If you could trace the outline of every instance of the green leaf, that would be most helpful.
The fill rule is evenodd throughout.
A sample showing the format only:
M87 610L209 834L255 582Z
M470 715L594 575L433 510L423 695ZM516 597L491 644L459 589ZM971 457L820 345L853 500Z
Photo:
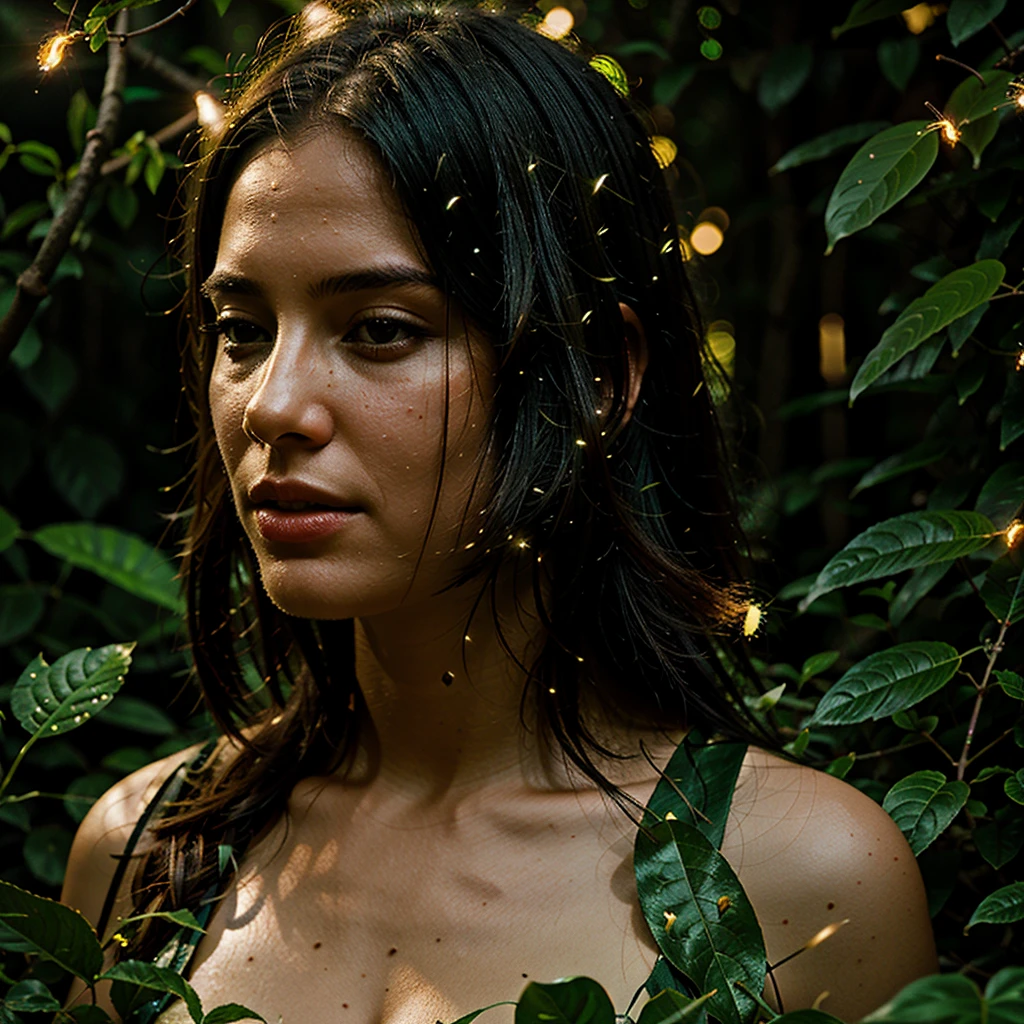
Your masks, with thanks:
M666 989L648 1001L642 1008L636 1024L678 1024L694 1018L694 1014L707 1002L709 996L705 995L692 1000L672 989Z
M891 126L887 121L867 121L843 126L796 146L781 157L768 172L773 175L807 163L818 161L852 145L862 142Z
M114 785L116 778L108 772L97 772L75 777L67 786L63 802L65 810L76 823L81 822L95 801Z
M840 725L880 719L911 707L946 684L958 671L962 659L954 647L938 641L913 641L870 655L849 669L829 690L820 701L812 718L813 723L824 725Z
M157 149L151 151L143 172L144 181L151 193L155 194L161 181L166 168L166 162L161 151Z
M630 90L627 77L623 68L613 57L606 55L596 55L589 60L589 66L604 77L612 86L619 95L625 98L629 97Z
M897 91L903 93L920 59L920 45L914 36L905 36L901 38L883 40L879 45L877 52L878 63L883 75Z
M997 777L1001 775L1006 775L1013 774L1011 769L999 766L992 766L984 768L974 779L974 784L979 783L993 777Z
M1012 625L1024 618L1024 594L1019 589L1021 572L1010 559L1003 558L995 562L986 575L980 590L980 595L986 607L996 620L1001 623L1008 620Z
M138 211L138 198L133 188L120 182L114 182L107 194L107 207L116 224L123 230L127 230L134 221Z
M908 513L877 523L856 537L829 561L800 605L801 612L821 596L837 588L889 576L905 570L958 558L986 546L999 533L986 517L974 512L928 510Z
M4 508L0 506L0 552L4 551L12 545L16 540L20 531L20 525L17 519Z
M110 708L104 716L104 722L139 733L154 736L170 736L177 732L177 725L163 710L148 702L134 697L122 696Z
M889 17L900 14L905 7L906 0L858 0L851 8L844 22L832 29L832 38L836 39L846 31Z
M892 126L870 139L859 149L842 173L830 197L825 214L825 226L828 239L827 256L839 240L866 227L908 194L926 175L935 161L938 151L936 132L924 131L927 121L914 121Z
M50 554L93 572L129 593L180 614L184 611L173 567L163 554L137 536L115 528L87 523L67 523L47 526L35 532L31 537Z
M855 762L856 758L856 754L852 752L835 759L831 762L826 769L827 773L841 779L845 778Z
M1024 1004L1024 967L1018 966L1004 967L990 978L985 990L985 999L988 1004L988 1024L1020 1024L1024 1018L1021 1008Z
M121 490L124 474L123 462L119 453L107 439L71 425L51 447L47 455L47 463L50 479L57 493L85 518L93 518L102 506L115 497Z
M25 838L22 854L24 862L33 876L43 884L53 888L59 887L63 881L65 868L73 837L70 831L57 825L46 825L39 827L33 827Z
M533 982L527 985L517 1002L514 1016L515 1024L615 1024L615 1012L607 992L595 981L585 977L574 977L550 983Z
M961 406L978 391L984 382L989 366L989 358L982 356L976 356L961 361L954 373L954 384L957 394L958 404Z
M836 650L829 650L812 655L805 660L800 673L799 682L801 686L812 678L830 669L840 657L840 652Z
M231 1024L236 1021L252 1019L266 1022L264 1017L243 1005L235 1003L221 1005L210 1010L203 1018L203 1024Z
M197 1024L202 1024L203 1014L200 1000L191 985L174 970L143 961L129 960L114 965L99 978L123 983L124 988L115 985L112 995L116 1006L123 1019L143 1001L138 988L173 995L184 1001L192 1020Z
M1000 71L988 71L984 87L973 75L965 80L954 90L944 112L961 126L961 142L973 155L973 169L978 169L982 153L995 136L1001 114L996 111L1007 112L1006 88L1013 75Z
M91 32L88 39L88 44L91 51L95 53L106 43L108 36L108 30L105 22L100 22Z
M854 497L865 489L901 476L938 461L946 455L950 447L951 442L941 439L928 439L906 451L898 453L879 462L864 474L850 492L849 498Z
M987 1017L983 1006L981 993L973 982L963 975L956 973L919 978L906 986L891 1000L862 1019L861 1024L981 1024Z
M670 107L674 106L682 93L694 79L698 65L694 64L679 64L668 68L659 75L652 86L652 98L655 103Z
M32 200L18 207L6 216L3 223L3 227L0 238L5 240L32 224L41 217L49 214L49 206L44 200Z
M84 89L79 89L74 94L69 102L67 114L67 126L69 138L74 151L77 155L81 154L84 147L86 133L96 125L97 110L90 101Z
M1008 670L997 670L993 673L997 682L1007 695L1015 699L1024 701L1024 677L1015 672Z
M103 1010L99 1007L88 1003L84 1003L71 1008L70 1013L76 1024L113 1024L112 1018Z
M33 365L38 358L42 350L42 340L33 324L28 324L24 330L18 343L9 355L9 359L18 369L23 370Z
M947 780L942 773L930 770L922 770L913 773L895 784L885 796L882 806L905 835L916 857L949 826L966 802L971 788L965 781Z
M3 998L3 1005L10 1011L27 1013L42 1012L52 1013L60 1009L62 1005L53 995L43 982L33 979L20 981L13 985Z
M150 919L156 919L165 920L204 934L206 933L192 912L186 909L181 909L170 911L158 911L139 914L125 918L120 922L122 926L133 922Z
M120 688L131 662L131 654L134 644L115 644L96 649L81 648L59 658L49 666L40 655L22 672L11 695L11 710L22 726L30 733L46 737L62 734L74 729L102 710Z
M1024 216L1020 216L1002 223L996 223L985 232L976 254L976 259L999 258L1024 222Z
M68 396L76 383L77 371L75 364L65 350L54 344L48 344L43 350L40 356L32 365L21 372L21 378L27 389L43 406L51 414L56 413Z
M893 628L898 628L917 604L943 579L953 565L954 561L944 561L915 569L890 606L889 618Z
M1004 782L1004 792L1011 800L1018 804L1024 805L1024 768L1009 777Z
M766 977L764 945L758 922L746 894L726 860L697 829L680 820L668 820L649 829L638 829L634 859L640 905L655 939L666 958L702 992L718 989L707 1005L708 1012L725 1024L740 1024L748 1018L756 1004L735 982L742 982L750 991L760 994Z
M955 47L977 33L1002 12L1006 4L1006 0L952 0L947 16L947 27L952 42Z
M905 308L885 332L877 346L868 354L855 377L850 390L850 404L888 369L930 337L990 298L1002 282L1005 272L1003 264L995 260L986 260L954 271L943 278Z
M94 931L81 914L55 901L34 895L4 881L0 881L0 916L6 928L28 944L37 954L55 962L65 970L90 984L102 968L103 952Z
M979 323L989 310L990 302L984 302L968 313L956 319L948 328L948 335L953 353L957 353L963 345L973 334Z
M761 107L772 116L793 100L807 82L813 67L815 53L809 43L783 45L772 51L769 62L758 83L758 101Z
M999 809L991 821L975 829L973 836L977 850L992 867L998 870L1013 860L1024 846L1024 811L1014 803Z

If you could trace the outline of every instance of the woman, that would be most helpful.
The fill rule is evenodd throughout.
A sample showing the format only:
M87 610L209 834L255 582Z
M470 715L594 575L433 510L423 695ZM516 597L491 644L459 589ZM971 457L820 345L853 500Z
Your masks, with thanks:
M850 919L833 938L774 972L785 1009L813 1004L854 1019L936 965L922 885L909 848L887 815L851 786L769 753L775 742L743 713L731 643L747 605L732 557L738 538L672 206L638 114L587 61L504 11L406 0L329 8L317 3L251 73L193 169L181 243L188 287L185 374L199 437L184 569L195 670L225 738L210 750L159 761L114 787L83 821L70 861L64 899L98 922L109 887L114 915L184 907L210 915L196 953L159 919L125 936L124 957L178 957L205 1003L242 1001L270 1020L446 1020L517 993L526 982L586 973L604 983L620 1013L649 974L657 949L638 909L630 862L635 820L672 749L689 727L748 744L722 846L753 903L774 963L833 920ZM128 843L134 871L114 874Z

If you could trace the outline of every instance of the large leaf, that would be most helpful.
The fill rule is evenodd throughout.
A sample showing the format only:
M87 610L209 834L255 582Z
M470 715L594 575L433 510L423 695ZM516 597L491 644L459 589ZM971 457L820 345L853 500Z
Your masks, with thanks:
M521 994L515 1010L515 1024L615 1024L615 1012L609 997L600 984L587 977L576 977L549 983L530 982Z
M986 1018L983 1008L981 993L973 982L960 973L919 978L903 988L894 998L861 1020L861 1024L981 1024Z
M1004 924L1011 923L1024 919L1024 882L1017 881L1005 886L990 894L978 905L965 928L965 931L977 924L986 923Z
M931 844L949 825L966 802L970 791L969 784L959 780L948 780L940 771L922 770L913 773L896 783L885 796L882 805L905 835L916 857Z
M870 121L845 125L798 145L783 155L769 170L769 174L774 175L798 166L823 159L845 148L863 141L890 126L889 122L881 121Z
M868 656L848 670L829 690L818 704L812 719L815 724L826 725L853 724L869 720L877 720L907 709L945 685L958 671L962 659L954 647L938 641L912 641Z
M47 552L72 564L89 570L130 593L180 614L184 609L172 564L163 555L139 537L112 527L85 523L68 523L46 526L31 535Z
M17 983L11 987L2 1001L4 1008L10 1011L28 1013L43 1012L52 1013L61 1009L61 1003L56 999L43 982L33 979L29 979Z
M822 595L841 587L887 576L906 570L958 558L983 547L999 534L987 518L975 512L928 510L908 513L876 524L856 537L831 559L821 571L807 595L800 604L801 612Z
M881 132L866 142L857 152L842 173L830 197L825 214L825 226L828 239L827 256L839 240L866 227L908 194L926 175L935 161L938 151L936 132L924 131L927 121L914 121L896 125Z
M947 17L947 26L953 46L958 46L964 41L983 29L987 24L1001 14L1006 4L1006 0L952 0Z
M154 991L175 996L184 1001L192 1020L197 1024L202 1024L203 1014L200 999L188 982L172 969L141 961L129 960L114 965L99 978L122 983L113 987L112 997L119 1012L124 1019L145 1000L140 990Z
M832 38L835 39L846 31L889 17L900 14L906 6L906 0L858 0L851 8L844 22L832 29Z
M760 994L766 977L764 944L760 928L746 894L727 861L697 829L680 820L668 820L649 829L638 829L634 858L638 893L645 918L664 956L703 993L718 990L707 1002L707 1011L725 1024L743 1024L754 1009L753 999L733 983L740 981L748 990Z
M38 954L53 961L65 970L91 984L102 968L103 958L102 949L94 931L81 914L55 901L34 895L4 881L0 881L0 919L9 931L13 932Z
M927 339L951 323L991 298L1003 280L1006 268L998 260L984 260L952 272L944 277L906 307L883 334L880 341L864 360L851 385L850 403L892 366Z
M58 735L74 729L102 710L120 688L131 662L131 654L134 644L115 644L96 649L81 648L63 656L49 666L40 654L22 673L14 687L11 698L11 708L15 716L26 730L43 738Z

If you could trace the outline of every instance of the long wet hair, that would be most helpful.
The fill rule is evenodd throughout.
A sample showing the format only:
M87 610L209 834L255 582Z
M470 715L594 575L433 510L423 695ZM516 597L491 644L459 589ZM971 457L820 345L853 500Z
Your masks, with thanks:
M334 5L315 3L281 29L231 94L222 127L205 133L188 181L179 252L186 278L184 380L198 436L183 568L194 671L216 723L241 749L198 781L187 803L155 825L132 889L138 910L194 909L219 879L224 850L277 822L298 779L339 769L354 752L363 705L355 673L353 620L314 622L285 615L269 601L237 516L214 436L206 392L216 349L206 329L214 314L199 288L215 262L222 211L234 178L261 145L333 130L354 133L374 151L405 209L440 286L493 342L497 364L489 447L498 468L482 515L463 532L477 556L449 585L478 584L482 601L505 563L531 576L545 638L528 672L523 707L567 760L611 796L623 797L595 763L608 754L581 710L594 701L615 720L654 729L682 729L778 747L747 711L735 679L740 623L748 605L736 558L741 539L730 498L728 469L709 387L705 385L703 330L683 262L674 208L641 117L611 79L570 45L544 37L526 13L445 0L359 0ZM649 361L631 418L623 425L629 378L621 303L631 306L644 327ZM169 924L151 919L122 955L151 957L167 939ZM595 411L609 382L614 397L608 419Z

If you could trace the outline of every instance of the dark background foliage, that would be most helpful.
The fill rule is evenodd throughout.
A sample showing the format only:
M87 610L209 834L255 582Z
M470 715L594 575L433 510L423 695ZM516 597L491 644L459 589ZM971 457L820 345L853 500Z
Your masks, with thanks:
M1019 372L1023 232L1024 119L1009 105L957 146L944 145L923 184L874 223L826 251L825 209L838 178L859 144L890 124L932 118L925 101L943 110L970 72L937 56L953 57L989 75L996 60L1011 74L1024 71L1024 14L1013 1L918 5L905 15L883 0L854 4L886 15L835 35L848 6L805 0L732 0L712 6L674 0L568 0L581 41L620 62L653 131L679 147L669 174L685 238L702 219L727 225L718 251L691 261L719 357L734 368L736 457L763 625L752 646L771 697L750 696L809 762L839 774L880 801L897 781L926 770L972 786L920 849L944 969L983 979L1023 957L1011 923L965 926L982 898L1019 878L1024 830L1020 768L1024 733L1012 675L1024 662L1013 602L1021 561L1002 535L975 552L826 593L801 613L797 605L828 558L873 524L913 511L978 509L1003 532L1024 502L1024 375ZM91 728L33 747L11 793L41 792L39 798L0 805L1 877L46 895L56 893L75 823L95 796L124 774L205 735L206 723L189 686L173 596L143 601L108 566L131 561L122 547L99 574L32 533L49 524L86 521L118 527L173 555L190 431L177 377L178 288L163 249L173 234L179 144L184 135L160 132L194 111L191 87L223 93L230 73L245 65L267 25L302 6L299 0L201 0L182 17L132 44L172 61L183 74L177 85L133 57L116 148L43 302L0 378L0 501L21 527L0 558L0 706L5 707L15 679L41 650L51 660L78 647L138 639L127 688ZM43 0L0 4L2 118L9 131L0 181L0 315L63 200L66 170L79 159L102 86L108 51L77 42L57 69L43 75L35 62L40 40L64 28L65 16ZM939 640L954 646L965 658L945 686L896 714L827 726L810 719L823 693L861 659L899 644ZM849 407L849 379L899 311L951 271L987 257L1006 264L1005 286L974 323L969 315L927 341ZM820 321L827 313L842 317L848 365L822 378ZM842 128L850 141L783 170L793 148ZM132 12L132 28L156 21L175 6L167 1ZM8 717L2 759L5 771L25 737ZM968 6L977 7L978 31L953 44Z

